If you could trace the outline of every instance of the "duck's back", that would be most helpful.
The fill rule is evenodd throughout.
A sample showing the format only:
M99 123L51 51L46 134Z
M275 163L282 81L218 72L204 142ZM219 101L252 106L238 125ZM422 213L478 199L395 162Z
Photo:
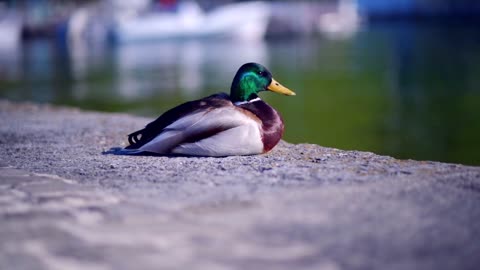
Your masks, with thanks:
M139 130L128 135L128 139L130 144L126 149L137 149L149 142L163 131L168 126L179 119L188 115L207 110L228 106L232 106L232 103L228 94L224 93L218 93L213 95L197 100L184 103L171 109L160 115L157 119L146 125L144 129Z

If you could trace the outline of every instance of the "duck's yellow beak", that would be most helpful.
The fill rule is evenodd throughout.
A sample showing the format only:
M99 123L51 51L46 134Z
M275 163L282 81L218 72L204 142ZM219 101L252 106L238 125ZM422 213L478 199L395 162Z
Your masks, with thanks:
M295 96L296 94L292 91L279 83L274 79L272 77L272 80L270 84L267 88L267 90L278 93L290 96Z

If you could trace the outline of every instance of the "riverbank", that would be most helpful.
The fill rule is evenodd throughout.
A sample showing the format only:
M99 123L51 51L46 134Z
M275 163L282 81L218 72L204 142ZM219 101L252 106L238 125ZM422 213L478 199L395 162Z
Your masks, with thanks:
M295 145L283 142L267 155L243 157L211 158L120 156L107 154L110 147L124 147L127 133L142 127L151 120L124 114L109 114L43 105L0 101L0 152L2 156L0 174L0 268L47 269L343 269L475 269L480 262L477 255L480 251L480 168L426 161L399 160L366 152L347 151L306 144Z

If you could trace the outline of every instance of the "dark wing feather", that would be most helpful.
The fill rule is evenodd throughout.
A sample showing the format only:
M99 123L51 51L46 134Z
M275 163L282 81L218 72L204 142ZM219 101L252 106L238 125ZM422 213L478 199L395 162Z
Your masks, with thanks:
M137 149L150 141L163 131L168 126L177 120L187 115L203 110L207 110L211 108L218 108L224 106L232 105L229 95L225 93L218 93L205 98L184 103L167 111L158 117L157 119L150 123L143 129L134 132L128 135L128 140L130 144L126 149Z

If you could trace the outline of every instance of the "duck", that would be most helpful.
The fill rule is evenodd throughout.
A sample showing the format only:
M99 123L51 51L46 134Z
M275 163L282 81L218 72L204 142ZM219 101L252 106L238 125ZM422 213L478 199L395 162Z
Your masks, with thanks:
M264 91L269 91L289 96L296 96L295 92L282 85L273 78L272 74L267 68L260 64L251 62L242 65L235 75L230 90L230 94L222 92L211 95L204 98L184 103L165 112L142 129L128 135L129 145L123 149L123 153L130 154L148 154L194 156L217 157L254 155L267 153L277 145L284 133L284 123L280 114L272 107L260 98L258 94Z

